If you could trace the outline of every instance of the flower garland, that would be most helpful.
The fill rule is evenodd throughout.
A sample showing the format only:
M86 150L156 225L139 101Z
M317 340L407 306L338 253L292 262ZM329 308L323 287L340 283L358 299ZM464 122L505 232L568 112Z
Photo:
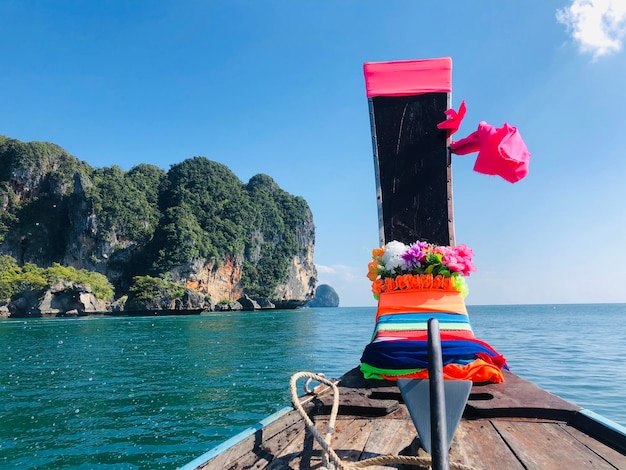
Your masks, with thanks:
M439 289L460 291L465 298L469 290L464 278L476 270L472 263L473 252L470 248L462 244L455 247L435 245L420 241L407 245L397 241L392 241L381 248L377 248L372 251L372 260L368 265L368 277L372 282L372 290L376 299L384 292L407 289Z

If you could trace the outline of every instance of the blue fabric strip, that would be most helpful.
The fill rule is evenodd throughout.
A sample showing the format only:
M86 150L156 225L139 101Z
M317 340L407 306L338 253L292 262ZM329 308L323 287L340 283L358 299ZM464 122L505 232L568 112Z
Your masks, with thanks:
M389 341L370 343L366 346L360 361L374 367L384 369L408 369L427 368L428 358L427 341ZM476 353L481 352L496 357L493 350L479 343L463 340L456 340L452 341L441 341L443 365L454 363L463 363L476 359Z
M469 319L467 315L462 314L444 313L424 312L426 313L409 313L382 315L377 322L378 324L387 323L412 323L427 322L429 318L435 318L441 323L469 323Z

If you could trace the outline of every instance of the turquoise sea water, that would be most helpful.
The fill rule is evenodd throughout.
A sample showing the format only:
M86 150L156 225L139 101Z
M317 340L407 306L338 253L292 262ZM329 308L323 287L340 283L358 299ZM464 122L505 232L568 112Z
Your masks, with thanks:
M160 317L94 317L68 319L0 320L0 468L41 469L173 469L187 462L268 415L289 404L289 376L300 370L325 373L327 377L337 377L356 365L373 329L374 308L334 308ZM580 305L468 306L470 317L477 338L487 341L508 359L511 370L562 397L626 426L626 362L620 346L626 332L626 304Z

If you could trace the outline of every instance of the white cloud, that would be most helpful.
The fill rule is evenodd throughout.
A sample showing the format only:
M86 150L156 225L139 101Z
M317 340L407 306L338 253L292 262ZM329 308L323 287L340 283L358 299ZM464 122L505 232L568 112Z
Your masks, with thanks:
M622 48L623 39L626 35L626 0L573 0L570 6L557 10L556 17L558 21L566 26L572 37L579 45L582 52L590 52L595 58L612 53L619 52Z
M319 277L332 277L336 279L342 279L340 280L350 281L356 278L355 273L357 270L360 275L365 276L362 272L360 272L364 270L345 265L338 265L328 266L316 264L318 275L322 275Z
M316 268L318 273L331 274L336 272L334 268L330 266L327 266L316 264Z

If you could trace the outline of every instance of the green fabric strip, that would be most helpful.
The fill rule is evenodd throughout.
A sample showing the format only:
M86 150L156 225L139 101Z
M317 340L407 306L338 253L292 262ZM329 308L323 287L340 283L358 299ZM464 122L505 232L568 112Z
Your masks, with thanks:
M369 365L365 363L361 363L360 369L363 373L365 378L371 378L382 379L379 375L399 376L416 373L424 370L423 368L409 369L383 369L374 367Z

